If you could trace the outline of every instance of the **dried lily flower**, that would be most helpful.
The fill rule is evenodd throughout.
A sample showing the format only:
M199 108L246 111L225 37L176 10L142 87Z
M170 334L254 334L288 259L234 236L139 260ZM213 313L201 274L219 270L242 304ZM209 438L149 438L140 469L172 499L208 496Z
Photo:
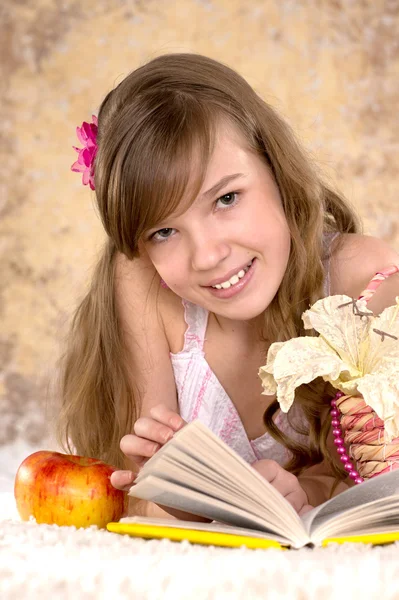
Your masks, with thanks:
M319 376L346 395L362 395L365 401L384 422L387 441L399 436L399 296L396 305L386 308L379 316L375 316L366 306L365 300L356 301L344 295L336 295L327 297L318 301L302 315L305 329L313 329L320 333L318 337L300 337L272 344L268 352L266 365L260 368L259 372L265 395L276 394L282 411L287 413L294 400L295 389L302 384L308 383Z

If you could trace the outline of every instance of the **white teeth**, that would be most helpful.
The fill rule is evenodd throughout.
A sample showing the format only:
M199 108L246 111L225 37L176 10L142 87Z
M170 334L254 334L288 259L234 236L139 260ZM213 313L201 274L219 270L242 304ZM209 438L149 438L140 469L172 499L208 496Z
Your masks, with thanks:
M252 263L252 260L245 268L240 270L237 274L234 275L228 280L219 284L214 285L213 287L217 289L227 289L233 285L237 284L239 280L243 277L250 267Z

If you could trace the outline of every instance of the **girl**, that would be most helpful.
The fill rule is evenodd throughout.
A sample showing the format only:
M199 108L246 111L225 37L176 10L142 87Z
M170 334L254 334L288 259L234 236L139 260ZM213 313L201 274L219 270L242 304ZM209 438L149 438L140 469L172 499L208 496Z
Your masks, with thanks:
M301 387L289 418L279 412L275 398L262 395L258 371L272 342L304 334L300 314L319 298L329 294L345 294L357 298L375 272L399 263L399 256L381 241L360 235L356 217L344 199L325 184L295 140L288 126L236 72L214 60L193 54L163 55L133 72L103 99L97 120L77 130L84 147L72 169L83 172L83 181L95 189L100 214L108 239L88 293L74 317L64 363L59 434L68 447L82 455L95 456L122 468L111 477L115 487L129 490L138 468L188 421L199 418L267 478L300 512L329 498L333 482L343 478L328 440L329 421L325 419L332 395L323 382ZM392 303L399 290L397 274L386 280L369 304L376 313ZM153 516L164 514L160 507L136 501L131 512Z

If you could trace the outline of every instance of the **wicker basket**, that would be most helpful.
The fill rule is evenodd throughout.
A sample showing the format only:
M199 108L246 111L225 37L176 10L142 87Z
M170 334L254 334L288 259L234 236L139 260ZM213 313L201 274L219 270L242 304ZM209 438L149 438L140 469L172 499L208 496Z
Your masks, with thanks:
M336 399L336 406L340 413L340 420L343 439L349 455L352 459L360 476L364 479L368 479L380 474L399 468L399 437L386 443L385 439L383 422L365 402L361 396L342 396Z

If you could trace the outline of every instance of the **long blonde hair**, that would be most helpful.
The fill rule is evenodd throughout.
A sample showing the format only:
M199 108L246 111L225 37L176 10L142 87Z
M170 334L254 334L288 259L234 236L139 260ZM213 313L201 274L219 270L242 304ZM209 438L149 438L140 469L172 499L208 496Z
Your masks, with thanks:
M269 340L277 341L304 334L301 321L301 313L321 296L324 277L323 234L330 232L358 232L356 216L344 199L323 182L285 122L272 107L262 100L242 77L228 67L207 57L194 54L171 54L158 57L129 74L102 102L98 117L98 151L95 161L95 187L99 212L109 240L94 274L90 290L78 308L73 320L63 361L61 383L62 406L58 427L58 437L65 447L81 454L101 458L120 467L125 463L118 445L121 437L131 431L138 414L139 399L127 375L127 359L116 310L114 281L115 259L119 252L132 260L138 256L138 244L144 232L154 226L177 208L185 194L194 199L202 185L214 144L216 128L223 118L240 131L250 148L263 157L277 183L291 235L290 261L279 290L265 313L264 329ZM318 462L327 451L320 437L322 431L320 397L315 398L307 387L298 397L309 420L310 449L288 439L274 425L271 416L277 407L275 402L265 415L265 423L271 434L289 447L295 455L288 468L298 473L308 461ZM193 164L198 165L193 186Z

